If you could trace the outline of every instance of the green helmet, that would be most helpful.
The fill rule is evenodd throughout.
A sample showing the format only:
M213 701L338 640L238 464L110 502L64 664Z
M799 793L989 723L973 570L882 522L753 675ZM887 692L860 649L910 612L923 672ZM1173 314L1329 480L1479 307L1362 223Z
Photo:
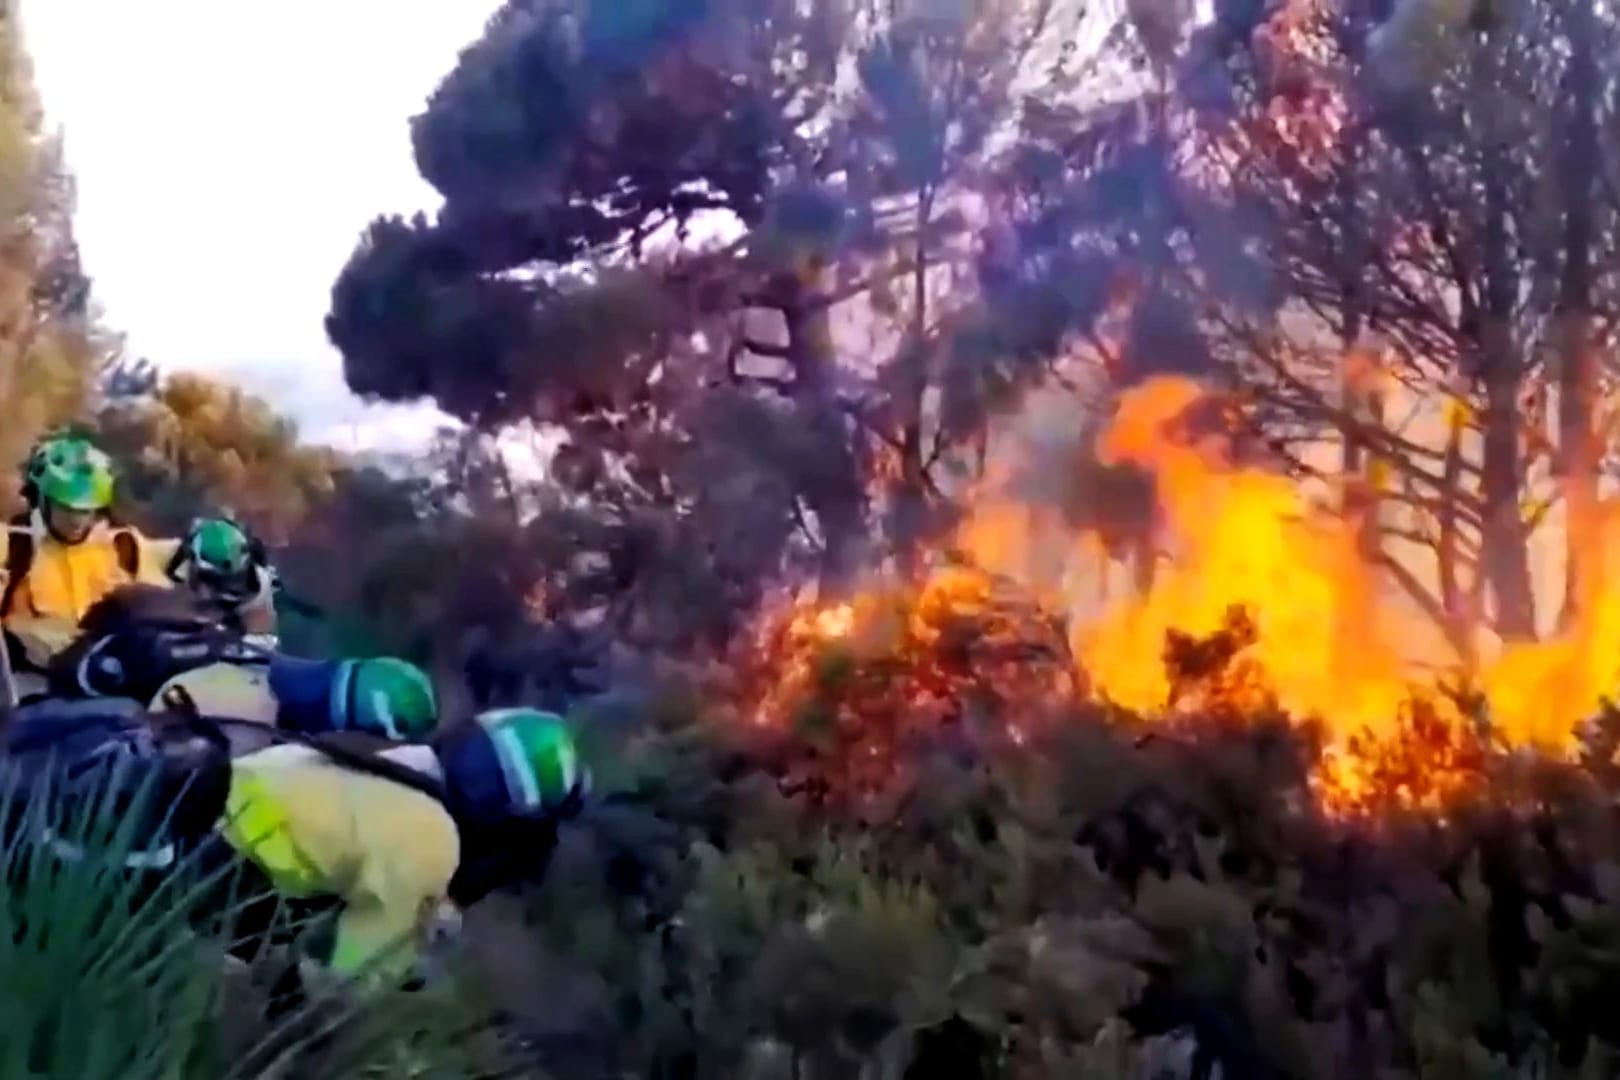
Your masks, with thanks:
M185 540L186 557L199 569L212 576L234 578L248 571L253 563L253 542L244 529L233 521L223 518L206 518L196 523Z
M426 673L411 663L394 658L344 660L340 663L331 687L330 714L337 730L361 730L398 739L420 738L432 732L438 721L438 707L432 682Z
M523 817L537 816L558 810L587 785L587 772L581 763L575 739L567 723L555 714L527 707L490 710L478 716L475 722L493 752L507 813Z
M36 489L46 470L48 462L55 461L67 463L88 444L83 438L69 433L58 433L42 438L32 449L24 469L24 481L32 489Z
M61 436L47 440L36 449L28 464L28 482L38 501L54 503L70 509L88 511L107 509L113 503L114 473L111 458L84 439L72 436Z
M259 593L261 584L258 569L266 561L263 548L242 526L226 518L214 517L197 520L169 564L168 574L174 580L206 589L218 599L231 603L244 602Z

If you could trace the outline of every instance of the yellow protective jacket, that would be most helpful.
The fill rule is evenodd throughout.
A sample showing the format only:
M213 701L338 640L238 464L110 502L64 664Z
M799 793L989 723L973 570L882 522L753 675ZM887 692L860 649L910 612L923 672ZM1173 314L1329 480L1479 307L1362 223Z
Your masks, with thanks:
M268 667L214 663L180 673L167 681L149 704L151 711L165 711L168 707L166 699L170 689L180 688L203 716L237 718L270 729L277 725L279 704L270 686ZM239 747L261 748L264 743L249 730L231 726L225 730L233 746L233 757Z
M9 566L11 545L22 535L32 544L32 556L25 576L10 588L10 601L0 613L7 629L23 641L31 660L42 664L72 640L79 622L91 606L121 585L137 582L158 585L169 584L152 553L150 541L133 528L98 522L84 541L70 545L57 540L46 530L41 514L35 510L26 525L7 525L0 543L0 567ZM119 557L119 533L125 534L135 543L136 563L133 574L126 570Z
M338 973L396 978L410 969L448 900L448 886L461 858L460 838L453 820L440 803L426 794L386 779L347 769L307 746L279 745L237 759L220 835L239 853L256 864L282 894L296 898L335 897L343 902L331 964ZM404 764L431 770L431 751L423 747L403 747L387 754Z

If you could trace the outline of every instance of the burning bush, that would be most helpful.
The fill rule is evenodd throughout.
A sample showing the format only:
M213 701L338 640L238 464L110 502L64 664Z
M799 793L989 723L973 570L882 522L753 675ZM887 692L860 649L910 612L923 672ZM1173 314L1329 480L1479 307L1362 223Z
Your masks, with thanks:
M1081 684L1060 621L1018 585L968 565L956 563L940 567L915 586L894 582L876 583L845 601L823 605L798 600L769 613L735 656L731 701L765 741L788 755L783 761L785 789L825 799L883 802L905 786L907 763L921 753L944 747L966 753L1025 741L1027 724L1076 699Z
M642 746L659 815L682 835L650 860L660 871L627 892L618 851L564 861L538 900L550 945L609 986L611 1068L638 1075L747 1076L1181 1077L1200 1054L1219 1060L1227 1076L1329 1078L1352 1076L1612 1076L1620 1056L1603 1003L1620 984L1620 788L1611 759L1620 724L1608 716L1588 730L1584 761L1482 750L1474 783L1451 792L1443 816L1394 802L1356 820L1318 812L1319 737L1277 712L1192 714L1148 732L1104 707L1073 706L988 762L947 756L911 759L904 799L886 816L829 813L803 790L784 796L776 772L739 767L731 724L677 730Z
M1065 706L1107 704L1118 721L1165 733L1215 719L1228 724L1263 715L1285 716L1316 749L1311 786L1318 803L1336 814L1376 815L1395 806L1440 813L1467 788L1488 782L1493 759L1522 750L1574 759L1580 724L1620 682L1620 604L1594 601L1564 635L1541 644L1514 646L1464 676L1458 663L1448 673L1408 610L1395 603L1361 544L1356 520L1313 504L1291 478L1239 461L1225 433L1208 422L1212 399L1186 379L1156 379L1126 393L1096 447L1101 461L1140 469L1155 481L1164 557L1132 592L1078 618L1048 582L1040 589L1016 564L1040 545L1027 534L1029 517L998 494L975 499L954 540L967 555L909 583L886 578L836 602L794 601L768 610L740 650L725 695L742 725L770 738L788 788L881 802L880 793L906 784L907 760L916 751L973 751L1019 742ZM1100 548L1070 534L1045 545L1061 555Z
M722 720L653 739L644 792L680 836L640 862L657 870L627 875L621 849L564 865L539 901L550 946L609 986L611 1069L642 1075L786 1077L1185 1077L1214 1062L1230 1077L1594 1077L1620 1074L1620 1046L1604 1007L1620 989L1620 720L1598 705L1615 666L1602 619L1542 648L1512 650L1466 693L1410 666L1346 521L1314 513L1287 479L1233 466L1216 446L1165 441L1167 425L1198 398L1181 385L1149 387L1125 404L1103 448L1155 473L1174 553L1133 596L1067 627L1055 602L991 558L942 563L912 582L882 579L837 602L792 601L766 612L705 699Z
M1039 730L1088 701L1088 680L1067 649L1063 625L1029 591L984 571L956 563L928 576L917 586L887 583L830 606L797 601L767 614L727 668L726 697L755 752L776 763L784 791L880 813L905 794L926 758L941 753L978 757L1020 747ZM1204 727L1242 728L1263 722L1293 727L1302 745L1310 746L1314 800L1337 815L1375 815L1394 808L1419 807L1438 812L1468 786L1486 783L1490 754L1502 752L1456 697L1412 688L1407 699L1391 703L1391 722L1380 732L1353 728L1344 733L1319 717L1289 718L1255 646L1258 630L1248 608L1233 604L1214 633L1202 635L1167 630L1160 659L1167 697L1162 708L1145 714L1116 706L1107 714L1136 734L1195 738Z

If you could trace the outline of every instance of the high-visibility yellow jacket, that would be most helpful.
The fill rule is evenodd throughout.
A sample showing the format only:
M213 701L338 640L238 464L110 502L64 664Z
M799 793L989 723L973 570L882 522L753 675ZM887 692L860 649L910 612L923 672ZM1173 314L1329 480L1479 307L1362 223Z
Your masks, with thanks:
M20 534L28 536L33 551L26 574L10 589L10 600L0 615L6 627L25 643L31 659L42 663L72 640L78 624L89 608L119 586L135 582L163 585L168 583L146 537L131 528L98 522L83 542L65 545L50 534L37 510L26 525L7 525L0 546L0 568L9 565L11 546ZM133 573L126 569L119 555L119 544L133 542L136 556ZM125 534L129 540L119 541L120 534Z
M293 898L335 897L343 901L331 965L336 972L398 977L416 961L423 941L448 903L448 889L462 853L456 824L441 804L431 796L383 778L347 769L307 746L279 745L236 759L221 834L232 847L260 867L279 891ZM427 772L438 767L430 749L414 745L387 752L389 757Z

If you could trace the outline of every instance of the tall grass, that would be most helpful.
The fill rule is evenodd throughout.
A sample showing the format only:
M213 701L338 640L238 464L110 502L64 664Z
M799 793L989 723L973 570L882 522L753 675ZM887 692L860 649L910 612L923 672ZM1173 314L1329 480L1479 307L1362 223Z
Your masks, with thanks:
M221 902L234 869L208 865L194 852L160 875L130 873L122 863L146 844L131 825L137 815L118 815L110 802L64 810L36 791L8 803L25 808L0 840L6 887L0 894L0 1080L57 1077L91 1080L175 1080L262 1077L451 1077L523 1075L488 1026L472 995L454 984L413 993L382 988L361 995L334 980L305 977L300 1000L276 1008L271 991L297 960L283 947L264 948L246 962L231 957L226 929L247 901L274 904L274 924L289 932L311 932L276 898L248 893ZM72 848L53 848L43 840L40 825L49 824Z

